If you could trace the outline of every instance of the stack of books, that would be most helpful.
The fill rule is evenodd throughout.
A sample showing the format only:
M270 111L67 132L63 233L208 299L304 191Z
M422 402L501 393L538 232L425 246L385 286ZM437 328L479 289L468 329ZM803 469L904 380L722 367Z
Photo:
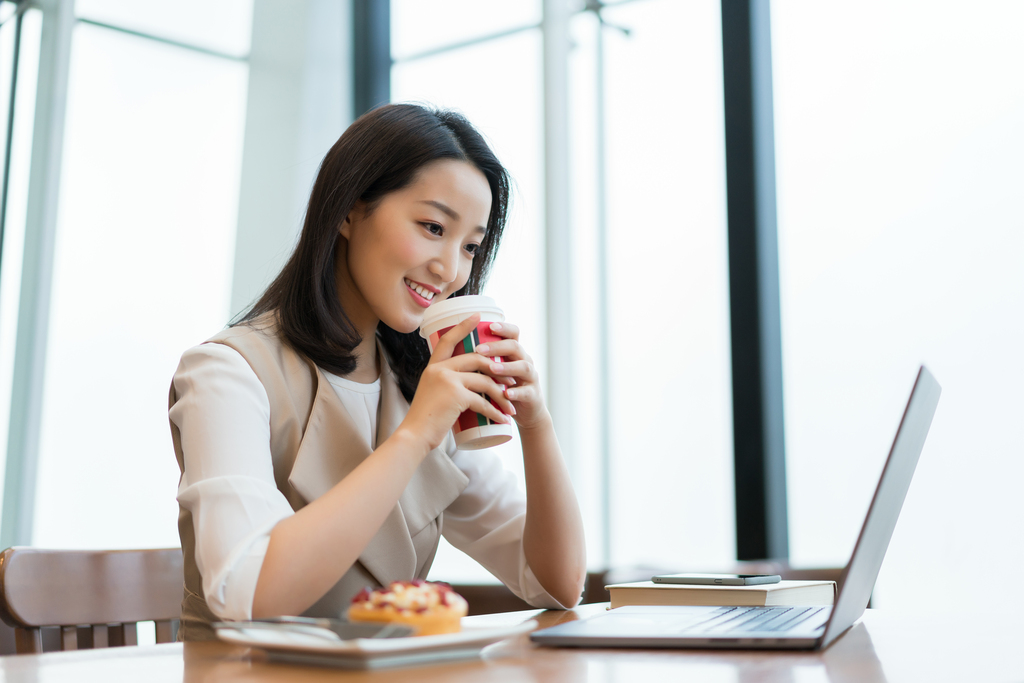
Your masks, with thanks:
M647 581L631 583L614 584L606 586L610 593L611 607L667 605L680 606L801 606L833 604L836 596L836 584L832 581L783 581L773 584L741 586L666 584Z

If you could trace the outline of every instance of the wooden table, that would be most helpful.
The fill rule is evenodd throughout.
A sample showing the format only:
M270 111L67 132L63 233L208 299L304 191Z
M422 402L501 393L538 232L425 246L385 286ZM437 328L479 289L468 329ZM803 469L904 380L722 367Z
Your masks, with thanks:
M952 618L920 617L869 610L862 620L824 652L810 653L739 651L584 650L536 647L524 636L490 647L482 660L375 672L356 672L269 664L259 651L218 643L188 643L36 655L17 655L0 658L0 681L64 682L137 681L142 683L183 682L315 681L434 682L573 683L587 681L606 683L658 683L665 681L752 683L873 682L1024 681L1024 626L1012 625L1011 614L993 629L973 620L959 626ZM470 618L477 624L499 625L516 623L535 616L544 627L601 611L604 605L587 605L569 612L519 612Z

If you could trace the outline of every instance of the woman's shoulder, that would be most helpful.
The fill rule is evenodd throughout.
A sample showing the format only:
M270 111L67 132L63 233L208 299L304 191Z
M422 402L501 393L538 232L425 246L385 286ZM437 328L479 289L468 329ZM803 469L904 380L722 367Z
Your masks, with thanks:
M277 316L271 312L227 327L208 339L203 345L219 344L232 348L248 361L260 375L260 368L301 368L307 365L305 359L289 344L282 331Z
M283 337L276 314L268 313L224 328L201 343L186 350L182 355L179 370L199 367L205 372L219 369L230 371L245 368L258 376L288 374L298 371L305 375L307 364L291 347Z
M224 355L215 347L223 347L233 352L232 359L239 357L252 371L270 394L284 396L295 394L304 398L311 395L316 386L315 367L289 344L282 332L278 317L275 312L269 312L226 328L188 352L211 355Z
M209 338L203 343L256 344L264 346L273 345L281 345L283 341L279 319L275 312L269 312L248 320L244 320L227 326Z
M246 359L234 349L226 345L213 343L203 343L186 350L182 355L172 379L172 406L186 396L226 398L228 403L238 403L243 396L258 396L264 404L267 400L266 391Z
M313 386L310 365L290 348L281 336L276 317L265 315L223 329L203 342L186 350L182 355L172 382L179 396L189 389L228 395L237 398L244 394L257 394L265 401L273 396L286 397L296 392L302 396L311 395Z

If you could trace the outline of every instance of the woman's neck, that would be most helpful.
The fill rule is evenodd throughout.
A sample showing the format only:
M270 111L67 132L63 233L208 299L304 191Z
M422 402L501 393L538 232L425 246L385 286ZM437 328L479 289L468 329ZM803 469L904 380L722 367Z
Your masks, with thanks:
M377 348L375 330L363 335L360 343L353 351L357 364L355 370L344 377L358 383L368 384L374 382L380 375L380 367Z
M335 253L335 279L339 300L350 322L360 334L362 339L360 343L353 351L357 364L355 369L344 377L358 383L371 383L379 377L380 371L376 341L376 329L379 322L373 314L369 306L358 291L347 270L347 240L341 237L337 242Z

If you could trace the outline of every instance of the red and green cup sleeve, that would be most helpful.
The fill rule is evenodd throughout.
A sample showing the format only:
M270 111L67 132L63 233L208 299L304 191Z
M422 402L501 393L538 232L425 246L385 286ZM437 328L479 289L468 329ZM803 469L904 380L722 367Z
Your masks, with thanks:
M493 321L481 321L473 331L457 344L452 355L456 356L475 352L476 347L481 344L500 341L504 338L495 335L489 328ZM453 428L455 434L465 430L494 424L498 424L488 418L468 409L460 415ZM431 349L435 348L440 338L455 326L450 326L439 330L431 335L429 340ZM501 409L490 397L480 394L500 411ZM491 357L496 362L503 362L502 357Z

